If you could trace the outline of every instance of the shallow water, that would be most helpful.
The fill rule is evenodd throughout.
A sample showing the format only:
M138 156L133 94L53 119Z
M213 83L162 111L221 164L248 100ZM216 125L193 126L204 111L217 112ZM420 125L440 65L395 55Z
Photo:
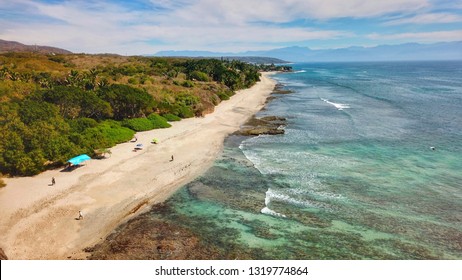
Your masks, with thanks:
M260 115L276 115L288 118L285 135L248 138L232 136L227 139L223 154L208 172L176 193L160 212L158 207L136 219L142 232L156 232L155 223L143 223L143 219L165 221L177 229L185 230L197 240L194 249L204 254L182 255L178 258L263 259L462 259L462 109L462 62L295 64L296 73L279 74L274 77L295 93L277 96ZM112 242L125 233L123 227L112 238ZM143 256L138 252L138 258L158 258L147 253ZM150 239L153 235L145 234L143 238ZM162 238L156 235L157 244Z

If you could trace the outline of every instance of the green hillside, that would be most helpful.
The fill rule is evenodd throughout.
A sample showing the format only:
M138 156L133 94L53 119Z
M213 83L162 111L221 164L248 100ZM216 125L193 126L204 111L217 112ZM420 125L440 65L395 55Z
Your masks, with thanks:
M103 149L131 139L136 131L170 126L162 116L166 116L169 120L199 116L212 112L217 104L233 95L235 90L250 87L259 80L258 67L238 61L224 61L213 59L161 58L145 57L129 57L114 55L100 55L70 54L48 55L33 53L0 53L0 156L0 173L11 175L33 175L50 168L62 166L71 157L83 153L93 156L96 149Z

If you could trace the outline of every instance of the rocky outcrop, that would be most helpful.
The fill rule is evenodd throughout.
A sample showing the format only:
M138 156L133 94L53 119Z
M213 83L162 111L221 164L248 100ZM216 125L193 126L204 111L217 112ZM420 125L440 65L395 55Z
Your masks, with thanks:
M277 84L276 84L274 89L272 93L273 94L290 94L294 92L292 90L288 90L284 89L284 85L280 83L279 83Z
M218 248L211 246L205 246L195 234L187 228L172 222L153 216L151 213L155 212L167 214L172 211L164 204L159 204L154 206L150 213L146 213L135 218L128 223L119 227L116 231L107 237L106 241L90 248L86 248L84 251L91 254L87 259L96 260L149 260L158 259L180 260L191 259L197 260L208 259L223 259L224 257Z
M8 258L4 252L2 248L0 248L0 260L8 260Z
M238 135L249 136L254 136L266 134L267 135L276 135L285 133L284 127L287 123L286 119L281 117L273 116L269 116L260 118L256 118L254 115L247 123L242 126L240 130L234 133Z

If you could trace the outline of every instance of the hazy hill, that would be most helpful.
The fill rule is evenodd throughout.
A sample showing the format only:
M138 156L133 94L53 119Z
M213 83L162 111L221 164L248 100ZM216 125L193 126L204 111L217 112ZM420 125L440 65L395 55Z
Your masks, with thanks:
M51 53L60 54L69 54L73 53L67 50L54 47L46 46L30 45L26 45L18 42L12 41L8 41L0 39L0 53L9 52L35 52L47 54Z
M425 44L411 43L396 45L381 45L374 47L362 47L354 46L346 48L330 49L315 50L305 47L288 47L263 51L251 51L239 53L223 53L183 51L166 51L158 52L155 56L187 56L194 57L198 54L217 57L224 56L252 56L271 57L293 62L338 62L361 61L388 61L411 60L462 60L462 40L455 42L445 42L430 44Z
M202 51L162 51L155 54L154 56L169 57L186 57L209 58L220 58L226 60L236 60L249 63L262 64L278 64L287 63L288 61L273 57L261 56L250 56L246 55L238 56L232 53L221 53Z

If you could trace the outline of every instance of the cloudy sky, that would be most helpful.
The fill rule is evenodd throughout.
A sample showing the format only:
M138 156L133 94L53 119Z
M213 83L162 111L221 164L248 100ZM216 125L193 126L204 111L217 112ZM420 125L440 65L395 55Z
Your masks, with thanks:
M0 39L17 41L27 44L49 45L64 48L74 52L96 53L141 54L152 54L161 50L192 50L229 51L264 50L288 46L301 46L316 49L354 46L373 46L381 44L396 44L410 42L429 43L445 41L462 41L462 0L171 0L70 0L66 1L50 0L0 0Z

